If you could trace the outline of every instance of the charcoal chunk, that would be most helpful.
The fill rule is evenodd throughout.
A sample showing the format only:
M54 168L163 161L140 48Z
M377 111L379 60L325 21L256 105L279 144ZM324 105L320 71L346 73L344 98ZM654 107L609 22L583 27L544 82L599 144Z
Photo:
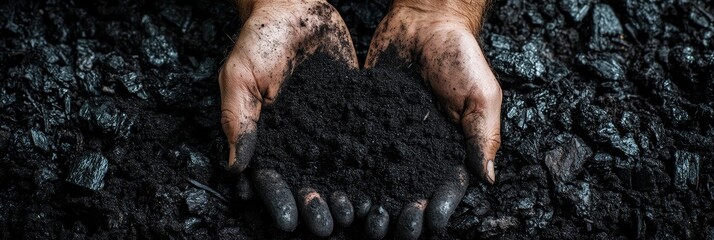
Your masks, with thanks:
M545 153L545 163L555 181L562 181L567 182L571 181L583 170L583 166L586 161L592 154L592 150L578 137L573 137L564 146L560 146L557 148Z
M97 42L93 40L79 39L76 43L76 47L75 47L77 55L76 65L80 71L89 71L93 69L94 65L98 58L96 54L93 49L96 48Z
M192 188L188 190L183 193L185 200L186 206L188 207L188 211L199 216L208 214L211 211L210 202L209 203L210 198L209 194L206 190Z
M120 111L113 103L105 101L85 101L79 111L79 118L88 123L90 130L96 130L103 133L117 136L125 138L129 136L133 123L133 119L126 114Z
M593 10L593 21L592 34L589 43L589 48L596 50L606 50L608 46L611 43L609 37L618 36L623 34L623 29L619 20L610 6L606 4L596 4Z
M675 169L674 184L677 189L684 190L688 189L688 184L694 187L697 187L699 181L700 167L700 155L690 152L680 150L675 153Z
M639 148L637 143L636 142L632 133L629 133L624 136L620 137L619 140L618 140L612 142L613 146L629 156L635 156L639 155Z
M138 74L134 72L130 72L119 76L120 83L121 82L122 83L128 92L133 94L138 97L145 100L148 99L148 96L144 89L143 85Z
M68 177L67 175L66 181L92 190L100 190L104 185L104 178L108 170L109 162L101 153L89 153L81 157L70 167Z
M494 68L498 71L511 75L521 77L529 81L539 79L550 80L552 79L544 79L550 71L555 71L560 64L554 60L546 58L548 51L541 39L534 39L528 42L518 49L509 37L503 35L493 34L490 38L490 43L494 50L486 52L492 62ZM561 74L552 74L556 76Z
M192 233L197 229L199 228L202 222L203 221L199 218L195 217L189 217L183 220L183 228L184 232L188 233Z
M33 142L35 146L45 151L49 151L51 146L51 142L45 134L45 133L37 129L33 129L30 131Z
M571 184L556 184L556 192L561 200L573 209L577 216L585 218L589 216L591 212L592 208L592 194L589 182L583 181L578 181L577 183Z
M485 218L477 228L478 231L483 234L484 237L489 237L494 236L514 228L518 227L518 221L516 217L510 216L494 217L490 216Z
M176 61L178 57L178 53L173 45L168 38L162 35L155 36L142 40L142 51L148 62L158 67L162 66L162 65Z
M626 69L623 63L624 59L618 55L606 54L590 56L591 55L582 55L582 54L577 57L578 61L581 65L585 66L599 77L606 80L624 80L626 71Z
M588 12L591 7L591 1L585 0L563 0L558 2L561 4L559 5L562 10L567 13L569 17L571 17L573 21L578 22L582 21L586 17Z
M637 31L642 32L650 36L655 36L663 32L662 13L662 8L659 1L643 0L629 0L625 3L630 26Z

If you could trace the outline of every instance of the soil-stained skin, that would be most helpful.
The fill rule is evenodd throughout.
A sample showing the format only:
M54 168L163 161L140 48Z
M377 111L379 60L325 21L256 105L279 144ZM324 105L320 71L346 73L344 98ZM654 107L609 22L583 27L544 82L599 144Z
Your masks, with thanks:
M236 173L243 172L249 164L255 144L255 123L259 119L261 108L272 103L278 95L282 84L298 64L318 50L326 53L335 59L352 67L357 67L356 56L349 33L338 12L330 5L323 1L273 2L258 1L250 7L250 13L244 16L243 25L233 48L219 72L219 80L222 96L222 113L221 122L232 149L228 162L229 169Z

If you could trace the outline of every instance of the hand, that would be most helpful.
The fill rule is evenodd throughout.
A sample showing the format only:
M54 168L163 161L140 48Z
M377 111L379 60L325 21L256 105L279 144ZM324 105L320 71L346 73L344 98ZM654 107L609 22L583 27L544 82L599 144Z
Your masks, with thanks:
M227 58L219 73L219 82L221 93L221 122L229 144L228 169L237 174L244 172L253 154L257 138L257 123L262 106L271 103L275 100L281 85L299 63L317 51L322 51L357 69L356 54L348 31L341 17L333 7L323 0L285 1L255 0L237 1L243 24L233 49ZM305 188L299 190L296 198L278 173L270 169L256 169L251 175L256 189L279 228L285 231L295 230L297 223L297 208L299 207L304 220L313 233L320 236L329 235L332 231L333 219L325 200L313 189ZM249 184L246 174L240 174L239 195L246 195ZM335 218L339 224L341 219L349 220L349 211L336 211L332 210L337 214ZM341 204L351 206L348 201ZM300 204L296 204L297 197Z
M457 1L395 0L390 11L380 24L371 43L366 61L365 68L373 67L379 64L381 54L391 46L395 47L400 57L417 64L420 72L427 85L431 87L438 98L445 113L453 121L461 126L466 138L467 155L466 164L472 172L491 184L495 182L494 160L496 153L500 146L500 116L502 96L500 86L489 66L476 39L476 35L481 26L481 19L487 4L486 0L476 0L471 3ZM425 213L426 222L433 229L443 228L463 196L467 184L466 175L462 174L464 181L457 183L447 183L444 188L437 190L429 202L421 201L407 206L401 214L397 234L411 238L419 237L421 224L407 219L421 220L417 215ZM412 227L418 225L419 229Z

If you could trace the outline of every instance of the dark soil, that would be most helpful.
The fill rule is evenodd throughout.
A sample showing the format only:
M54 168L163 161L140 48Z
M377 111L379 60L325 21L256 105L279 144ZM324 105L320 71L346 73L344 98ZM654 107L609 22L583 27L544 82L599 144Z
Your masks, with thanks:
M4 239L93 238L299 238L310 236L302 226L293 233L277 233L260 201L238 202L230 189L236 184L225 169L226 143L219 122L219 92L215 74L238 29L237 15L229 2L189 1L12 1L0 4L0 163L0 237ZM670 238L701 239L714 237L714 125L714 1L650 1L566 0L550 1L496 0L480 37L485 51L504 88L501 150L496 158L497 183L492 187L473 180L442 237L450 239L497 238ZM362 60L374 29L387 9L388 1L335 1L331 1L344 16ZM360 238L360 225L346 229L336 228L335 238Z
M448 121L437 109L437 101L414 70L383 66L361 71L353 70L323 54L319 54L298 67L291 78L287 80L274 104L263 109L258 126L258 140L253 167L276 169L293 188L310 187L321 190L323 196L330 196L331 191L344 191L356 199L366 197L385 206L392 216L397 216L402 206L420 199L428 199L437 186L448 181L455 181L454 167L462 163L465 156L463 144L464 140L456 125Z

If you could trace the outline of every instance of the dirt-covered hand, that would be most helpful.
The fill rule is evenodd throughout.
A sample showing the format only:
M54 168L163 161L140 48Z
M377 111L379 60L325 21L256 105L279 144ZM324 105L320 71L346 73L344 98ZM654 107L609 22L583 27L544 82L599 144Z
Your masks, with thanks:
M324 0L285 1L239 0L237 3L243 24L233 48L222 66L218 77L221 93L221 123L229 144L228 169L235 173L242 173L247 167L255 150L257 125L262 106L272 103L276 99L281 85L299 63L317 51L322 51L351 66L357 68L357 59L349 33L339 13ZM297 209L296 202L287 186L278 173L269 169L257 169L252 174L256 189L280 229L288 231L294 230L297 224ZM298 192L298 199L308 226L316 235L325 235L332 231L332 220L322 198L308 190ZM323 218L313 221L308 219L316 216ZM319 207L307 209L304 205Z
M380 56L390 47L394 47L401 58L416 64L424 80L437 96L446 115L453 121L461 126L466 137L467 157L465 164L486 182L495 183L494 161L496 153L500 146L500 116L502 95L500 86L483 54L476 37L481 25L481 18L488 4L487 0L463 1L394 0L390 11L380 24L371 43L365 66L369 68L379 64ZM443 228L464 193L445 196L437 191L426 207L426 222L433 228ZM414 207L424 205L415 203ZM444 207L431 207L431 205Z

